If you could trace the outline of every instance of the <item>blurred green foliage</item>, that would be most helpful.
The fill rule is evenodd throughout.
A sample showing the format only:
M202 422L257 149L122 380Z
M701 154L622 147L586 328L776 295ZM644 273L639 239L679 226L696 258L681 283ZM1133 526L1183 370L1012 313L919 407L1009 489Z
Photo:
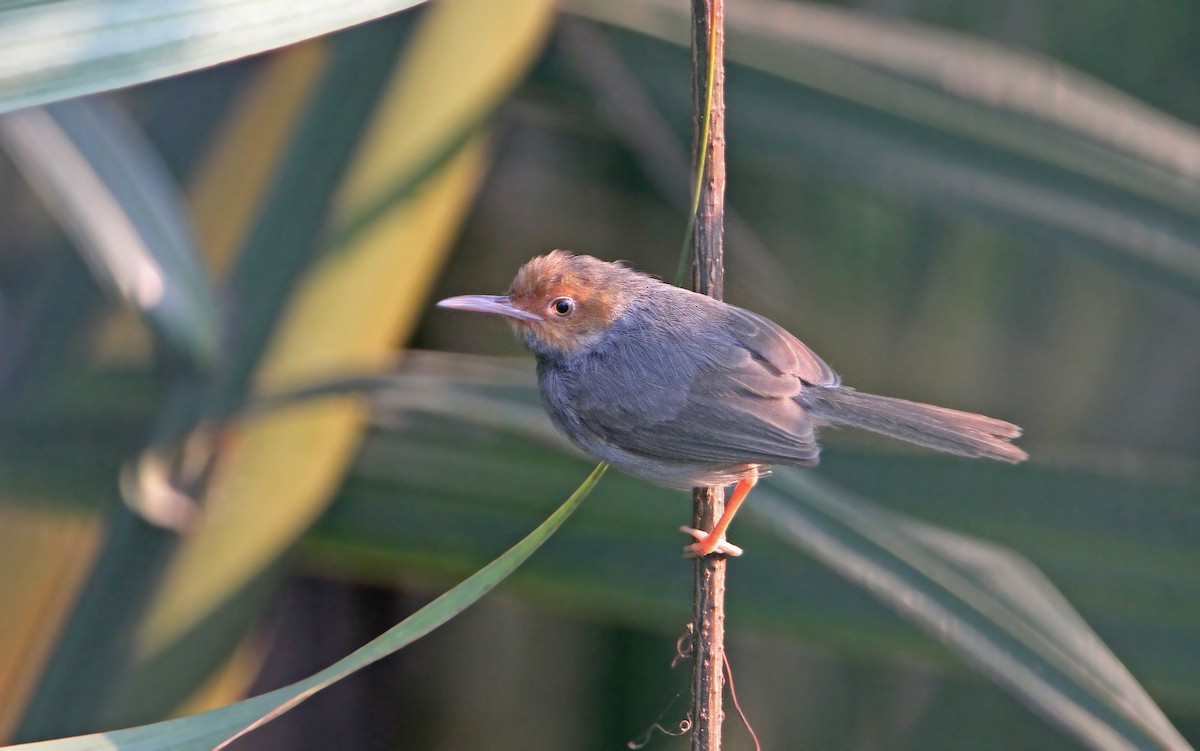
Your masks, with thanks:
M1006 546L1042 569L1193 745L1200 737L1200 288L1200 161L1200 51L1192 37L1200 7L1178 0L1073 4L955 0L862 0L829 4L881 23L884 35L939 28L964 36L921 38L934 57L948 40L970 62L998 43L1045 75L1056 63L1083 74L1100 107L1075 127L952 90L952 67L927 76L789 37L789 24L754 30L782 1L732 5L728 100L729 179L728 300L771 316L813 346L855 387L991 413L1024 425L1033 465L1016 469L912 454L851 434L830 434L818 476L894 512ZM375 420L328 511L301 543L150 664L136 664L135 629L179 540L124 507L117 477L157 437L186 433L205 404L217 412L239 402L294 290L328 254L329 206L394 58L402 60L424 9L331 37L345 68L324 68L325 94L298 115L270 208L258 213L258 258L210 281L226 346L208 375L176 361L103 290L7 159L0 166L0 521L20 536L19 514L71 509L126 535L125 578L93 561L71 536L45 558L80 559L57 593L68 603L81 575L91 580L73 617L15 593L36 562L10 560L0 573L0 595L42 627L39 639L7 646L42 658L0 664L10 728L32 693L22 739L160 718L180 707L251 634L253 690L266 690L320 670L515 542L583 479L588 469L545 433L525 370L486 386L521 407L508 413L464 399L440 414L376 399ZM242 748L615 748L659 721L669 728L685 714L683 670L669 667L687 611L688 569L676 557L686 500L610 474L578 516L493 599L394 659L353 678L244 742ZM554 246L622 260L670 278L685 223L689 53L649 27L677 12L654 0L609 3L570 2L528 76L487 117L490 165L431 296L503 290L519 263ZM733 537L750 551L731 571L731 655L739 698L767 748L1079 748L859 589L774 539L761 516L735 527ZM218 135L267 61L254 58L109 94L137 123L175 181L189 187L212 156ZM402 347L525 356L500 323L431 313ZM64 661L72 633L90 635L95 665ZM1081 79L1067 74L1007 84L1070 93ZM1154 159L1121 126L1132 102ZM118 684L122 707L87 706ZM656 736L648 748L686 748L686 741ZM748 747L730 719L727 748Z

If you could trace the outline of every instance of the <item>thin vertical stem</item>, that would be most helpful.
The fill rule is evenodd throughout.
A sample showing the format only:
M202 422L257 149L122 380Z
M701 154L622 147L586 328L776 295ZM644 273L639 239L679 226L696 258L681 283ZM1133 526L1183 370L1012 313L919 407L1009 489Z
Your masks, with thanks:
M693 161L697 177L692 245L694 290L718 299L723 297L723 233L725 172L723 36L723 0L692 0L692 49L694 137ZM724 555L710 555L696 561L694 581L693 652L693 751L717 751L721 748L722 700L724 681L724 605L726 562ZM693 492L694 506L693 527L710 531L724 510L724 493L722 488L696 488Z

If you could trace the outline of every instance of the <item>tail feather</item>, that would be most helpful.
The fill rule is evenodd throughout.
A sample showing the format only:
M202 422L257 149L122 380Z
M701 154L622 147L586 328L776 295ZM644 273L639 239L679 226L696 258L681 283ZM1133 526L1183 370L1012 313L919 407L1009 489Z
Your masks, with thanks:
M830 424L857 427L919 445L962 456L991 458L1012 463L1021 462L1028 458L1027 453L1011 442L1022 434L1021 428L1011 423L977 414L894 398L859 392L847 387L808 387L797 398L813 417Z

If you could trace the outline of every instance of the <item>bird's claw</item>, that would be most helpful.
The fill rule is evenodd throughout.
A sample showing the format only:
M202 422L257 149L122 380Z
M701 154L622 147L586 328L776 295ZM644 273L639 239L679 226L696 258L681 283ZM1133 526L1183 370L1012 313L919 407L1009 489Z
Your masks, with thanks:
M694 558L700 558L712 554L722 554L730 556L740 556L744 552L742 548L727 541L723 536L716 539L709 533L682 525L679 530L693 537L698 541L684 547L683 551L685 557Z

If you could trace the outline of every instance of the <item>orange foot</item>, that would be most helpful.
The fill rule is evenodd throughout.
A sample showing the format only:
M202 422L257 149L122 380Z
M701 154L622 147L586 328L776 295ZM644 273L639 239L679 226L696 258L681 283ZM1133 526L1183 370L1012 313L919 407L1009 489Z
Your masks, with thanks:
M697 542L683 547L684 556L690 558L699 558L715 553L733 556L740 556L744 551L740 547L728 542L722 534L707 533L687 526L681 526L679 530L695 538Z

